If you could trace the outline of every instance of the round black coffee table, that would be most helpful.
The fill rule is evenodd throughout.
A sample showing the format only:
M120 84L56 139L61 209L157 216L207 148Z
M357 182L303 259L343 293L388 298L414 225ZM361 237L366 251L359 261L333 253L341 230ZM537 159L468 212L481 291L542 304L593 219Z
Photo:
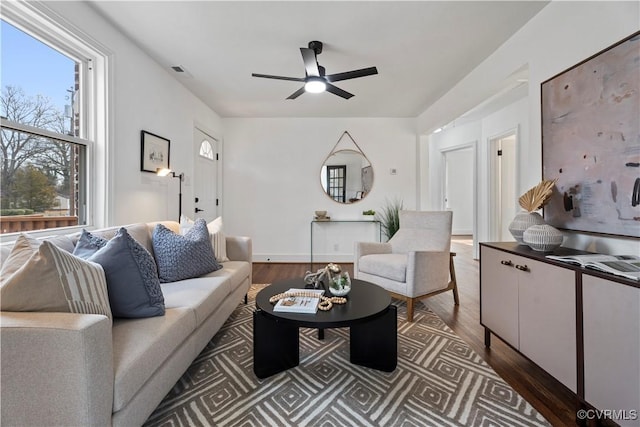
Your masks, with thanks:
M324 329L350 327L350 359L351 363L389 372L394 370L397 364L397 318L396 307L391 304L390 294L381 287L368 282L352 279L352 289L348 295L346 304L334 304L331 310L327 311L318 310L315 314L275 312L269 298L292 288L305 289L305 283L301 278L277 281L260 291L256 297L256 310L254 314L253 346L254 350L254 372L260 378L264 378L299 365L299 327L319 328L319 339L323 338Z

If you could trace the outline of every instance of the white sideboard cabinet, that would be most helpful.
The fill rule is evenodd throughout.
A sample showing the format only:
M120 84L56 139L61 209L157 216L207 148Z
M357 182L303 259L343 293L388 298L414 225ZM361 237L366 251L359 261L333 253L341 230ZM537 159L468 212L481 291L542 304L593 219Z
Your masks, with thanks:
M514 242L480 243L480 322L485 330L485 345L490 347L492 333L535 363L575 393L578 407L615 411L624 417L615 421L621 425L637 425L640 414L640 282L548 259L541 253ZM589 253L567 248L557 248L553 255L576 255Z
M577 392L576 346L575 275L573 271L485 246L481 246L481 323L502 339L557 379L574 392Z

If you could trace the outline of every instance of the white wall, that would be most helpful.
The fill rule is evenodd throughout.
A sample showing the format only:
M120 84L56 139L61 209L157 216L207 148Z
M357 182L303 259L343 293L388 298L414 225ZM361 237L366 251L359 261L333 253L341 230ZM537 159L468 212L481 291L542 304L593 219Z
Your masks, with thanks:
M192 212L193 132L194 125L198 123L210 129L217 130L221 128L219 116L204 104L168 73L167 68L155 62L86 4L82 2L53 2L45 2L47 7L81 31L97 41L111 51L110 108L110 129L109 142L112 146L108 169L112 188L98 189L111 195L110 211L107 216L108 225L165 219L177 219L178 191L178 180L158 177L150 173L140 172L140 130L145 130L170 139L170 165L173 170L186 173L186 181L183 187L184 199L183 211Z
M526 119L517 119L520 124L530 124L527 129L521 128L518 150L518 195L539 182L542 176L541 159L540 96L540 83L616 42L637 31L640 14L640 2L552 2L472 72L462 80L444 96L419 116L417 126L420 133L425 133L450 122L487 98L502 84L509 75L527 65L529 70L529 95L527 99ZM482 120L482 136L478 151L479 165L478 197L479 203L478 238L481 242L487 238L487 219L482 203L488 197L487 174L482 148L486 146L484 137L491 134L492 130L507 129L513 125L498 115ZM612 238L576 233L568 236L565 246L601 252L637 253L637 239ZM429 171L430 189L423 189L421 200L434 200L433 192L437 191L437 182L433 183L434 175ZM433 161L428 164L432 167Z
M226 229L233 234L249 235L253 239L254 261L308 261L310 249L310 224L315 210L327 210L331 219L360 219L362 211L370 209L379 210L387 199L401 198L406 208L415 209L416 141L413 119L345 119L305 118L283 119L223 119L225 134L223 159L224 175L224 190L223 211ZM320 186L320 172L323 162L345 130L351 135L371 162L374 172L374 183L371 191L365 199L355 204L340 204L330 199ZM375 235L371 224L318 225L314 232L314 260L352 261L353 239L361 237L371 240ZM398 171L396 175L389 174L392 167Z
M475 129L457 140L478 142L478 161L479 240L486 234L481 203L487 198L486 167L483 163L486 136L493 131L531 124L525 131L522 127L519 150L518 187L520 194L541 179L540 106L539 84L545 80L637 30L640 4L636 2L552 2L455 87L416 119L222 119L170 75L166 67L156 63L83 2L51 2L46 5L111 51L110 143L113 147L109 161L110 185L107 189L112 200L108 224L118 224L175 217L177 213L177 180L157 177L139 171L140 147L139 135L141 128L171 139L171 167L186 174L183 211L192 212L193 127L197 123L223 137L223 209L226 227L231 234L245 234L253 237L256 259L306 260L309 249L309 222L315 209L326 209L335 218L358 217L363 209L379 209L387 198L402 197L407 208L432 208L436 197L431 189L439 187L437 166L430 163L429 149L423 141L416 150L416 127L423 134L451 121L492 95L509 75L528 65L530 81L525 119L515 121L495 116L471 125ZM321 163L343 130L349 130L372 162L376 175L373 190L369 197L356 205L342 206L331 201L321 192L318 177ZM629 252L636 250L637 240L611 239L582 235L570 236L567 245L605 252ZM342 241L338 255L348 253ZM397 168L398 175L389 175L389 168ZM416 175L418 154L422 166Z

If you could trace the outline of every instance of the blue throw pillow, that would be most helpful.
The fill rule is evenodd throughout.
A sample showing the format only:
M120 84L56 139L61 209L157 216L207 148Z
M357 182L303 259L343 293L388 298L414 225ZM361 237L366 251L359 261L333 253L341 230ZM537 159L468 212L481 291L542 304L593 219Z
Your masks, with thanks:
M129 235L125 228L121 228L110 241L83 231L74 251L75 255L101 265L104 269L107 283L107 289L113 317L132 318L152 317L164 315L165 311L164 299L160 285L156 265L152 255L141 245Z
M96 252L107 244L108 240L101 237L93 235L89 232L84 229L83 228L82 233L73 250L73 255L77 256L83 259L87 259Z
M185 235L180 235L175 233L161 224L157 224L152 234L152 242L161 283L172 282L200 276L222 268L215 258L205 219L198 219Z

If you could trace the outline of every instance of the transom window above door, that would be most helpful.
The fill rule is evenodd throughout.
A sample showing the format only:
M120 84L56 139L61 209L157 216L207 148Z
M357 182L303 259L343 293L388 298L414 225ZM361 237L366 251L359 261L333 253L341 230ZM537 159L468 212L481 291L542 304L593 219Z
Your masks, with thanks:
M211 144L208 140L203 140L200 146L199 155L210 160L214 160L214 153L213 148Z

